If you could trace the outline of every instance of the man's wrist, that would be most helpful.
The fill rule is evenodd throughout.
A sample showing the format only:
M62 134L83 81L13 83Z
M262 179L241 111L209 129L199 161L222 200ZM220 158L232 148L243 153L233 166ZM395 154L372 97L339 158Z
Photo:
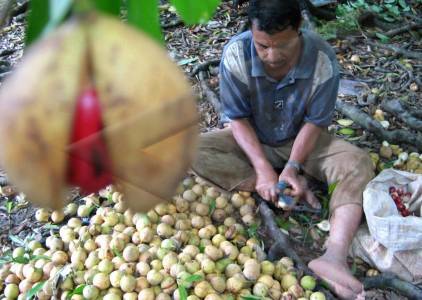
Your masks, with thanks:
M303 168L303 165L297 161L293 160L288 160L285 165L285 168L290 168L295 169L298 174L302 172Z

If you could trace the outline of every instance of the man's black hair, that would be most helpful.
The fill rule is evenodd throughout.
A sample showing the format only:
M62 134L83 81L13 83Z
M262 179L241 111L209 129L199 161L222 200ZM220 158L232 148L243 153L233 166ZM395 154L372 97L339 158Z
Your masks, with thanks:
M299 4L296 0L250 0L248 13L249 17L249 21L251 25L255 24L258 30L271 34L285 30L289 26L298 31L301 20L301 12Z

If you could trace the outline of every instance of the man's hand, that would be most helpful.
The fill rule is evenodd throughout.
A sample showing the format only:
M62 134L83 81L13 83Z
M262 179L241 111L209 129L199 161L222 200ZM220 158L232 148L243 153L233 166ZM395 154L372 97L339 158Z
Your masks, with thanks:
M270 168L257 172L256 186L256 190L261 197L266 200L272 202L276 204L278 200L278 195L279 191L277 187L278 180L278 176L276 172L271 168Z
M305 200L307 202L315 209L320 209L321 205L318 200L308 186L305 177L298 175L296 169L288 166L282 170L282 172L279 177L279 181L285 181L290 185L292 190L290 194L291 196L298 197Z

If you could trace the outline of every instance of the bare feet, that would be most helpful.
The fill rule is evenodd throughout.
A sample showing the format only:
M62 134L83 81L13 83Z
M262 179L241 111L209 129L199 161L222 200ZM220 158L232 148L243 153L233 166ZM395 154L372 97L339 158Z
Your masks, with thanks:
M338 296L343 299L364 299L364 292L362 283L360 282L351 274L346 262L339 259L335 259L332 255L327 255L327 253L322 256L314 260L309 263L309 268L318 276L325 281Z

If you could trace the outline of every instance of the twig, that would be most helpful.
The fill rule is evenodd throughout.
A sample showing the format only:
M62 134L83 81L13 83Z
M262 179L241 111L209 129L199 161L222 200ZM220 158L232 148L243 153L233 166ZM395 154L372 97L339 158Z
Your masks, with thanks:
M394 114L398 116L410 127L419 131L422 131L422 120L413 116L411 113L404 108L399 100L393 99L395 100L386 100L382 101L381 106L382 109L392 114Z
M411 58L422 60L422 53L402 49L402 48L390 45L386 45L377 43L369 40L365 41L370 45L376 47L383 48L394 52L401 55Z
M220 59L214 59L202 63L195 66L191 72L189 74L190 77L192 77L196 76L199 72L206 71L208 70L209 66L214 66L219 65L220 61Z
M407 31L416 29L417 30L421 28L422 28L422 24L420 23L411 23L404 26L394 29L388 31L383 34L386 36L391 37L402 33Z
M381 289L390 289L410 299L415 299L422 300L422 289L410 283L400 279L395 276L394 274L383 273L374 277L367 277L363 279L363 284L365 289L372 289L376 288Z
M406 130L400 129L389 131L385 130L379 122L373 119L367 114L363 112L358 108L350 104L348 104L340 100L337 100L336 105L337 110L349 117L350 119L354 120L357 124L378 136L380 138L394 144L399 144L404 143L416 146L417 148L422 149L422 135L419 131L415 134Z

